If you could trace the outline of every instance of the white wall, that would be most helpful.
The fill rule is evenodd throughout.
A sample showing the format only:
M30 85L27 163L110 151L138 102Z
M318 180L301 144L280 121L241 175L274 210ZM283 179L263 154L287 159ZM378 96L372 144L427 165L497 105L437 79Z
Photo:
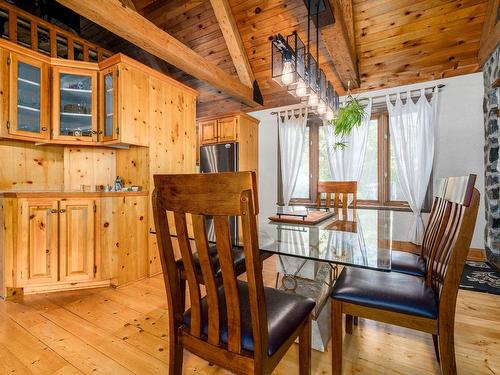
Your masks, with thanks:
M483 95L483 73L476 73L467 75L411 85L391 89L368 92L367 96L377 96L385 93L432 86L436 84L446 85L440 92L439 103L438 128L436 134L436 150L433 174L434 180L444 177L465 175L471 173L477 174L478 178L476 184L477 189L484 195L484 162L483 157L484 135L484 129L482 105ZM266 218L275 212L277 197L277 125L276 116L269 114L275 109L249 113L261 121L259 132L259 197L261 220ZM484 248L485 207L482 199L471 247ZM394 221L399 224L393 231L394 240L407 240L408 227L409 223L408 215L398 214L399 219Z

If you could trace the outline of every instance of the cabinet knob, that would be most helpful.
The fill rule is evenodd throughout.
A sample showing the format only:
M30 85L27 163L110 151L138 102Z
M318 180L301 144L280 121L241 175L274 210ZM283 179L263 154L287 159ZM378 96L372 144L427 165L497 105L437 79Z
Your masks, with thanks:
M59 213L61 213L61 214L66 212L66 210L65 209L61 209L60 208Z
M58 210L56 209L51 209L50 212L51 213L53 214L58 213Z
M101 129L98 133L99 135L103 134L103 131Z
M94 135L98 133L96 132L98 131L92 130L92 134L94 134Z
M47 132L47 127L42 127L41 130L45 132L46 130Z

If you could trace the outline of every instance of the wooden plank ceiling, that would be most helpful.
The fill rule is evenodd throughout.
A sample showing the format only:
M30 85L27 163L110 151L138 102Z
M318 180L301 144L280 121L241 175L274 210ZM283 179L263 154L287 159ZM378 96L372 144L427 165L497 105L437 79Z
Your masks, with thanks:
M329 3L337 3L344 8L352 8L354 22L345 21L357 58L360 86L355 92L396 86L474 72L478 70L478 52L488 0L336 0ZM228 0L254 74L264 98L265 108L291 104L297 101L271 80L271 53L270 38L278 32L285 36L296 30L303 41L307 41L307 10L303 0ZM132 0L136 10L143 16L234 77L238 76L216 17L209 0ZM110 40L109 34L93 24L83 21L81 35L111 50L127 53L199 90L198 115L202 116L233 111L238 109L249 110L207 84L185 74L162 61L117 38ZM345 92L336 69L324 42L320 37L320 64L329 79L340 94ZM315 55L316 42L312 41L312 51Z

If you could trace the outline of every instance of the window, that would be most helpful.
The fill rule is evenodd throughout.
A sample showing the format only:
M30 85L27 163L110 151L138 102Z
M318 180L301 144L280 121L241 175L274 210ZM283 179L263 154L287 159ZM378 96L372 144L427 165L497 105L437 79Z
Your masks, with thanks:
M369 125L366 153L363 165L361 177L358 186L358 205L363 206L403 208L409 208L397 178L396 157L394 151L390 146L390 138L387 112L380 112L373 115ZM321 122L310 120L308 124L298 180L292 196L291 204L313 204L316 199L316 186L318 180L332 180L328 157L328 150L325 136ZM431 200L427 198L424 204L423 210L430 208ZM429 191L427 197L431 196Z

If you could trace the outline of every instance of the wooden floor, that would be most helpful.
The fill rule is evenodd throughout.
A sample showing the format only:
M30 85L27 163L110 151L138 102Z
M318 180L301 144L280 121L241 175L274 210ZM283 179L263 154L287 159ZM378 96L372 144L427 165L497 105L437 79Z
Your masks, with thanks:
M100 289L29 296L17 302L0 302L0 374L141 374L166 374L167 360L167 312L162 279L158 276L118 289ZM435 359L430 335L364 320L360 321L352 336L346 337L344 347L345 374L438 374L439 370ZM500 297L468 291L459 291L456 321L456 346L459 374L500 374ZM229 373L185 353L184 374L226 374ZM292 375L298 373L297 362L297 345L288 352L275 374ZM330 353L312 352L313 374L330 374ZM266 280L271 284L274 279L274 259L268 259L265 268Z

